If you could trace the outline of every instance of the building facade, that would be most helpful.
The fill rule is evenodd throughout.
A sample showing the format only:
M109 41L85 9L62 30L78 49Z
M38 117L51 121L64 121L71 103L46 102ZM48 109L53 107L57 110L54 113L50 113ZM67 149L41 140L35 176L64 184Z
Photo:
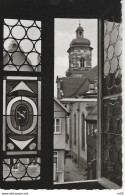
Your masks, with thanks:
M94 107L96 107L97 103L97 99L95 98L77 99L74 98L70 99L63 99L59 101L65 105L66 105L69 110L70 114L68 124L68 133L67 131L68 137L68 141L66 145L67 146L66 148L67 152L69 152L75 162L83 167L86 167L87 165L87 138L88 134L87 129L87 124L85 119Z
M64 182L64 170L65 156L65 152L66 132L66 123L69 113L67 109L55 98L54 101L54 146L53 163L53 180L56 182Z

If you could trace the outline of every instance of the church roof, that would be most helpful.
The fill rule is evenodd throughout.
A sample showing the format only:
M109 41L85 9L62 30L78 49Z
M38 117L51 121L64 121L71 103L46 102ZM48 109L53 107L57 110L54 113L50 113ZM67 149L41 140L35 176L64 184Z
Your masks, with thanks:
M86 77L63 77L59 79L60 81L60 86L61 84L60 88L63 92L63 98L71 98L79 96L81 96L86 93L89 89L89 80L94 81L97 76L97 66L95 67L89 71L88 72L86 75Z
M70 44L70 47L79 46L90 46L90 41L87 39L82 37L78 37L74 39L73 39Z
M63 92L65 98L75 97L75 95L79 95L84 92L85 93L88 89L89 82L87 78L81 77L82 78L67 77L62 77L61 88Z
M94 80L96 79L98 75L97 76L98 70L98 66L96 66L94 67L88 71L87 76L91 81L91 79Z

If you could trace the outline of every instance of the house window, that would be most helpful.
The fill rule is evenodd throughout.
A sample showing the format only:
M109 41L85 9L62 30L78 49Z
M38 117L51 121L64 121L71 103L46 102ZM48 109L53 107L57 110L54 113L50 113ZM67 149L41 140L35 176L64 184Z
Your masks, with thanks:
M76 145L76 123L77 125L76 120L76 113L74 116L74 145Z
M83 68L85 67L85 63L84 65L85 61L83 57L80 59L80 67Z
M58 133L56 134L61 133L61 119L57 118L55 119L54 120L54 133Z
M58 152L56 151L54 151L53 158L53 181L56 181L57 179L57 174L58 160Z
M85 147L85 122L84 117L85 119L84 114L82 114L81 119L81 133L82 137L81 135L82 139L81 142L81 146L84 151Z

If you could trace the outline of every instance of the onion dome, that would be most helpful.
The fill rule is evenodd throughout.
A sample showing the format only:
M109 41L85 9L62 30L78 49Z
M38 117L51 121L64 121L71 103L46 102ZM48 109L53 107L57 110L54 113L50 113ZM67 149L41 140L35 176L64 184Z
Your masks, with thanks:
M82 37L78 37L78 38L72 40L70 44L70 47L79 46L90 46L90 41L87 39Z
M76 38L72 40L70 44L70 48L69 49L73 47L80 46L86 47L90 47L91 42L90 44L90 42L91 41L86 38L84 38L84 31L82 27L81 28L81 24L79 24L79 26L76 30Z

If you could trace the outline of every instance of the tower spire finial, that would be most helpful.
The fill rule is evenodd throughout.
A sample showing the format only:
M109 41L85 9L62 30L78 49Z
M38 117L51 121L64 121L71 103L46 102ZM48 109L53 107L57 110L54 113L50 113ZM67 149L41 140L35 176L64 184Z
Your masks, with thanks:
M79 21L79 26L81 26L80 19Z

